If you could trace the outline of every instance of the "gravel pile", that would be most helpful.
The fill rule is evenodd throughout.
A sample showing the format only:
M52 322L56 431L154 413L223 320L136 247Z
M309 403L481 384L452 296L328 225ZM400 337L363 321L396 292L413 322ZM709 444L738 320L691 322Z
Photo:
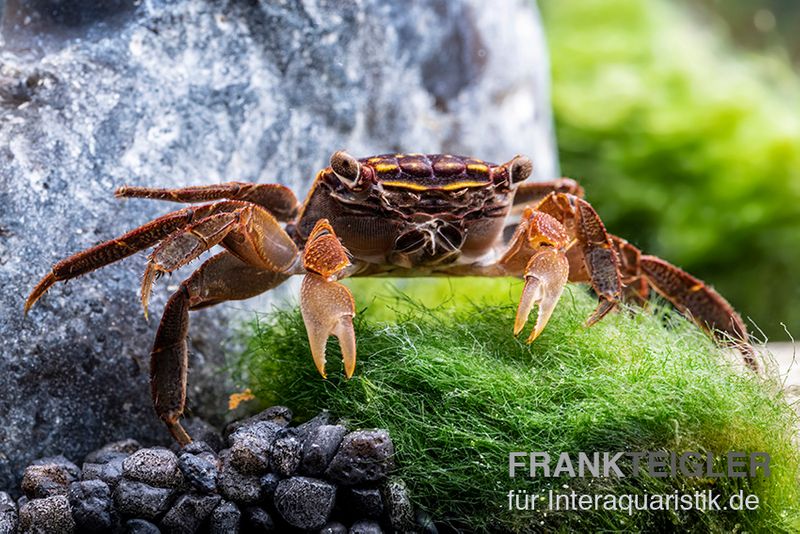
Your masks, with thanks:
M272 407L250 418L230 424L221 435L206 425L194 424L194 437L203 438L181 449L143 448L134 440L117 441L87 455L81 468L62 456L43 458L26 467L21 485L23 496L15 502L8 493L0 492L0 534L21 533L122 532L139 533L319 532L329 534L372 534L384 532L436 533L436 528L424 512L414 513L404 482L390 475L394 467L394 447L387 431L378 429L349 431L325 412L299 426L291 426L292 411L284 407Z

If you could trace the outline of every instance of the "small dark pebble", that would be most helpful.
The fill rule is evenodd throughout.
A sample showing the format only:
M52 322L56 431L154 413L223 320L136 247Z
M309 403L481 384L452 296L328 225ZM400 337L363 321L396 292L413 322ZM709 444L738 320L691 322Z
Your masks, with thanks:
M202 453L213 453L215 456L220 449L213 449L207 442L203 441L192 441L192 442L183 447L178 453L178 456L185 454L191 454L198 455Z
M251 425L243 426L231 435L229 440L231 444L230 451L230 461L240 473L247 474L264 474L269 468L269 453L273 442L282 428L274 423L267 421L260 421Z
M72 514L79 532L106 532L112 528L114 510L111 490L107 484L101 480L86 480L73 482L69 488L68 497L72 510Z
M276 532L275 525L272 516L264 509L260 507L246 507L243 514L245 524L248 532L259 533L265 533Z
M319 534L348 534L348 529L341 523L333 521L328 523L320 529Z
M211 515L209 523L209 534L234 534L238 533L241 519L241 512L234 502L227 501L222 501L214 510Z
M254 504L259 500L261 493L260 477L256 475L242 474L235 468L230 459L228 450L223 450L220 455L221 463L221 467L217 482L219 492L227 499L243 504Z
M122 476L124 460L129 456L124 453L113 452L101 457L104 461L101 463L84 463L82 471L82 479L87 480L100 479L113 488L118 483Z
M278 484L281 479L276 473L268 473L260 477L261 496L262 500L269 502L273 497Z
M108 455L118 455L120 454L129 455L142 448L139 442L133 439L126 439L107 444L101 448L90 453L84 458L84 462L89 463L105 463L106 459Z
M174 452L165 448L145 448L135 452L123 461L123 478L143 482L154 487L169 488L179 488L184 484L183 476L178 465L178 459Z
M146 520L137 518L128 520L125 525L125 532L128 534L160 534L161 532L158 526Z
M161 520L161 524L169 533L192 534L199 531L204 521L210 516L221 500L221 497L214 495L185 494L178 499L172 507Z
M323 474L333 458L347 431L345 427L340 425L320 425L309 432L304 444L302 461L301 464L303 473L312 476L319 476Z
M405 484L400 479L391 479L382 486L382 495L387 517L390 525L393 530L399 532L405 532L411 530L414 518L413 510Z
M273 406L251 417L230 423L225 427L224 434L225 438L227 439L238 430L243 427L251 426L259 422L265 421L273 423L282 428L287 427L291 422L293 414L289 408L282 406Z
M298 437L303 441L317 428L323 425L328 425L333 424L333 418L327 410L322 410L318 415L296 427L298 433Z
M18 520L17 507L12 497L7 492L0 492L0 534L11 534L16 532Z
M24 494L30 498L42 498L57 495L66 495L70 483L80 478L80 469L73 463L61 456L38 459L27 467L24 472L21 487Z
M321 480L305 477L294 477L280 481L275 491L274 504L277 510L286 522L297 528L306 529L318 529L324 526L330 517L336 499L336 486Z
M349 534L383 534L383 531L378 523L374 521L368 520L362 520L354 523L349 530Z
M213 426L203 419L196 417L184 419L183 425L188 434L194 439L193 443L203 442L214 452L218 452L225 447L225 441L221 433ZM182 449L185 451L187 447L191 447L191 443Z
M198 491L206 493L213 493L216 489L218 470L218 460L211 452L202 452L198 454L183 453L179 458L178 463L185 480L191 487Z
M302 458L303 444L298 438L294 429L283 429L273 442L269 456L271 469L284 477L288 477L294 474L300 464Z
M344 437L338 450L326 472L327 477L336 482L346 485L359 485L384 479L394 466L394 449L393 444L386 430L377 429L375 430L362 430L349 433Z
M119 512L128 516L154 519L166 512L169 507L170 500L175 490L166 488L157 488L141 482L123 479L117 486L114 492L114 501Z
M419 530L420 534L438 534L438 530L433 520L430 515L426 512L422 510L418 510L415 515L415 522Z
M380 518L384 510L383 502L380 490L376 488L351 488L347 494L347 500L350 506L348 508L355 517L361 517L375 519Z
M30 500L19 509L19 529L21 533L37 533L47 534L51 533L66 534L75 532L75 523L73 519L69 502L66 495L58 495L45 498Z

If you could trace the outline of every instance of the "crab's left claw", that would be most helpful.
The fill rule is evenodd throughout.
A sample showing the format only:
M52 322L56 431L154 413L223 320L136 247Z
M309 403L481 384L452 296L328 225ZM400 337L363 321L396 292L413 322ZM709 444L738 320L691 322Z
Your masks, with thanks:
M336 336L340 343L346 377L350 378L354 372L356 361L356 346L353 322L355 307L352 295L344 285L334 281L329 281L315 273L309 273L304 278L301 289L301 311L307 331L313 358L319 372L325 379L326 347L327 339L332 335Z
M533 342L543 330L548 322L568 280L569 270L569 263L564 253L554 248L545 248L535 253L528 262L525 272L525 283L515 319L514 334L518 335L524 327L534 306L538 303L538 313L534 328L527 340L527 344Z

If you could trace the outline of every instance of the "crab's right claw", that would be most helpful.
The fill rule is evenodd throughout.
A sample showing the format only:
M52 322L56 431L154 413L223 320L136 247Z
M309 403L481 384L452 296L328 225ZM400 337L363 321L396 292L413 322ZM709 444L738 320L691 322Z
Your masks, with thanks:
M356 362L356 346L353 319L355 312L355 305L351 292L343 285L334 281L329 281L315 273L309 273L304 278L301 289L301 312L304 320L315 365L322 376L326 379L325 365L326 361L325 352L327 338L334 334L339 341L344 364L345 376L350 379L354 371Z
M517 311L514 328L514 334L518 335L524 327L534 306L538 304L538 313L534 328L527 340L527 344L533 342L543 330L548 322L568 280L569 270L568 261L564 253L554 248L548 248L539 251L532 256L527 265L525 273L525 284Z

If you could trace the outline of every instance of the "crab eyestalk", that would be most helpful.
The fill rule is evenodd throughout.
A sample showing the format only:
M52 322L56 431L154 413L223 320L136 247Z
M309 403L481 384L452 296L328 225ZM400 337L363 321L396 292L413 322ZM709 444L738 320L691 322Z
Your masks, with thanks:
M344 151L336 151L331 157L330 162L331 168L340 180L349 187L353 187L357 185L361 174L361 164L351 155Z

